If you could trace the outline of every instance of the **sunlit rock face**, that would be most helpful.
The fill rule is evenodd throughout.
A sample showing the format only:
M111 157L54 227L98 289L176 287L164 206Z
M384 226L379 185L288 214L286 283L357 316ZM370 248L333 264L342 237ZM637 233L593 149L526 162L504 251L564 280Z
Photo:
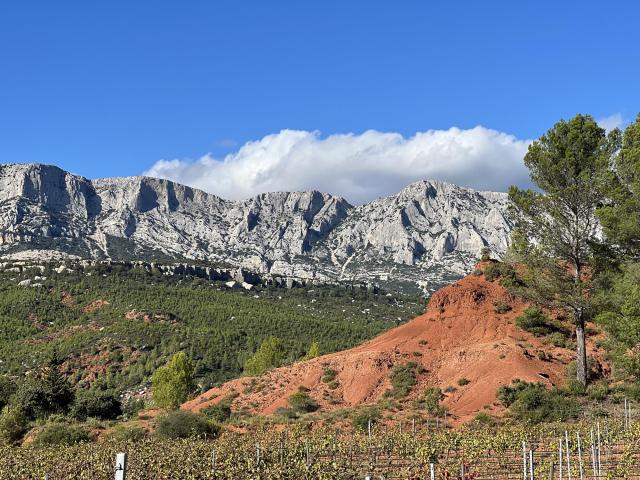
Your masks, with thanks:
M355 207L342 198L315 191L265 193L243 201L228 201L211 194L166 180L144 177L132 177L91 180L71 174L54 166L36 164L0 165L0 253L5 256L28 250L46 258L53 251L86 258L117 259L184 259L246 267L257 272L323 280L361 280L421 286L429 291L469 271L485 245L498 257L505 252L513 223L508 214L508 199L505 193L481 192L438 181L421 181L408 186L397 194Z

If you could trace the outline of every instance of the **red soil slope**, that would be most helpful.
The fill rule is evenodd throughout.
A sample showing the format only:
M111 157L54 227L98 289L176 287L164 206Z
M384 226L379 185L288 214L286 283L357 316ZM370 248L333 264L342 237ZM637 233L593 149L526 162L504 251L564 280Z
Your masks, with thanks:
M235 379L184 404L182 408L198 411L232 394L238 394L232 405L233 410L244 409L257 414L273 414L278 408L287 406L287 398L304 386L325 411L376 403L391 386L390 375L393 366L415 361L426 369L405 401L409 402L430 386L439 386L443 391L451 385L457 389L449 393L443 403L459 422L467 420L483 409L496 415L503 411L496 401L496 391L500 385L509 384L515 379L554 385L562 383L565 377L566 365L573 357L572 351L543 344L542 340L516 327L514 320L528 305L514 298L496 281L488 283L482 275L474 274L434 293L424 314L357 347L273 370L259 377ZM320 379L327 368L337 371L338 388L331 389ZM508 304L512 309L504 315L496 312L495 303L499 301ZM537 355L542 351L553 356L551 361L543 361ZM462 377L470 381L467 385L459 386L458 382Z

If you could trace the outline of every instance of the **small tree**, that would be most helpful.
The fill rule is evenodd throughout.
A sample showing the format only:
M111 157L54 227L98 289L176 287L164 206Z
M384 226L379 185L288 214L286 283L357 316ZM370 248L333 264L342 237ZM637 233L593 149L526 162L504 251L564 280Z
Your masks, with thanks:
M276 337L269 337L262 343L256 352L245 364L244 371L246 375L255 376L271 369L279 367L283 362L286 353L283 345L280 339Z
M320 356L320 350L319 343L315 341L313 342L312 342L309 348L309 350L305 357L305 359L311 359Z
M20 385L15 394L11 399L11 403L22 410L25 415L30 419L45 418L51 414L58 413L66 413L74 400L74 391L71 385L60 372L56 364L51 364L44 368L36 375L26 378Z
M188 399L189 395L194 390L194 384L193 380L194 368L193 364L184 352L177 352L169 361L165 366L157 369L154 373L152 379L153 399L158 407L165 408L175 409Z
M585 323L591 312L590 290L594 255L598 252L599 239L596 212L607 196L602 180L607 175L610 159L617 146L618 135L615 130L608 138L591 116L578 115L569 121L560 121L542 137L530 145L524 161L530 172L530 177L541 191L522 190L514 186L510 188L509 195L519 214L518 227L514 233L512 253L528 267L526 274L527 292L534 301L563 310L573 318L575 325L577 352L577 381L585 387L587 383L587 363L585 339Z

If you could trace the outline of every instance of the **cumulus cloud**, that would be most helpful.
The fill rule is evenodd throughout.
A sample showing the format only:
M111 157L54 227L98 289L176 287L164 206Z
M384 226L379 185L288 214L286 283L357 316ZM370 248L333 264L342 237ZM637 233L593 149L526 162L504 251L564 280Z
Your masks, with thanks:
M529 185L528 175L522 160L530 141L479 126L471 129L428 130L407 138L397 133L385 133L372 130L359 134L335 134L324 137L316 131L285 130L245 144L236 151L219 160L208 154L196 160L180 159L158 161L144 174L169 179L198 188L228 199L240 199L270 191L283 191L318 190L341 196L355 204L368 202L378 197L393 194L414 181L429 179L443 180L482 190L505 191L510 184Z
M622 114L618 112L606 117L597 120L598 125L603 128L608 132L616 128L621 127L623 123L623 119Z

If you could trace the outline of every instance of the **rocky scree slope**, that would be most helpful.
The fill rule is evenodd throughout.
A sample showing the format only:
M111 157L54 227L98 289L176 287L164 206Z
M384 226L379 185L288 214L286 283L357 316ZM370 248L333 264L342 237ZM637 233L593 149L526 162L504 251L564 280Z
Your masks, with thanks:
M69 256L84 258L124 260L141 259L190 260L239 266L261 273L320 280L360 280L414 284L419 279L432 290L469 271L483 246L488 246L497 257L504 253L513 224L508 214L508 199L505 193L480 192L437 181L422 181L410 185L397 194L355 208L342 198L318 192L272 192L241 201L228 201L211 194L166 180L144 177L132 177L89 180L52 166L37 164L0 164L0 255L5 257L34 258Z

